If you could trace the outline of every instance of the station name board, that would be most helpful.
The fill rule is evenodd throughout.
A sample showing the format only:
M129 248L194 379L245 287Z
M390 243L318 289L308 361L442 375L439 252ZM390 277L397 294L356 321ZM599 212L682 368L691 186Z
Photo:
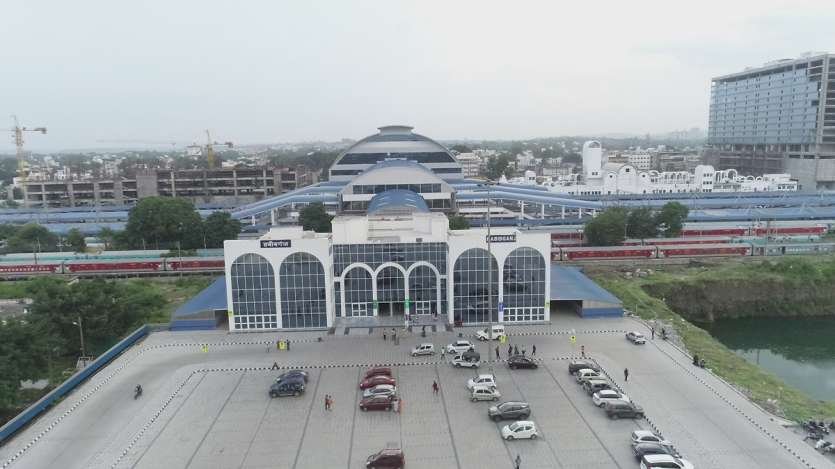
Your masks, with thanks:
M491 235L487 237L487 242L491 243L512 242L510 243L516 242L516 233L512 234L503 234Z
M260 240L260 248L291 248L291 240L287 240Z

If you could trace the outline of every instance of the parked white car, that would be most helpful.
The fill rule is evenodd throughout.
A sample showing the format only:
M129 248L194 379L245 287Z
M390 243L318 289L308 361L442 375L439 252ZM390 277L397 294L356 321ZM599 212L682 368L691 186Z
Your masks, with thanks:
M501 429L502 438L506 440L525 439L535 439L539 436L537 428L533 421L518 421L506 426Z
M501 394L495 386L489 386L478 385L472 388L471 397L471 401L475 402L482 400L496 401L501 398Z
M608 402L615 401L623 401L630 402L629 398L626 394L610 389L606 389L595 392L592 397L593 402L596 406L601 407Z
M434 355L435 353L434 344L430 343L424 343L419 345L412 349L411 353L412 357L420 356L425 355Z
M634 331L626 332L626 339L635 344L646 344L646 339L644 335L638 332Z
M470 341L466 340L458 340L446 346L446 351L449 353L455 353L460 354L472 349L474 350L475 346Z
M363 393L363 397L380 396L392 396L396 394L396 386L384 384L382 384L366 389Z
M478 356L474 354L471 355L459 354L452 359L451 364L456 367L478 368L480 365L480 360Z
M481 374L473 378L469 379L467 383L467 387L472 390L476 386L487 386L496 387L496 383L495 378L492 374Z
M499 340L506 335L504 325L492 325L492 333L487 329L477 331L476 335L478 339L482 341L491 340Z
M664 439L659 435L647 430L636 430L631 433L631 443L633 447L640 443L659 443L668 445L672 445L672 443Z
M679 469L694 469L695 466L688 460L677 458L671 455L659 454L648 454L643 456L640 461L640 469L664 468Z
M585 381L595 378L601 378L603 377L601 373L595 370L589 369L582 369L576 372L576 378L577 382L582 384Z

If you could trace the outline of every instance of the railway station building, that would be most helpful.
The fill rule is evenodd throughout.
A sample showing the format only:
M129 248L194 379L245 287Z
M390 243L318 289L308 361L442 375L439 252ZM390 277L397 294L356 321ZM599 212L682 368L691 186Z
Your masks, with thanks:
M442 211L433 211L422 194L412 190L395 188L373 193L363 214L346 213L333 218L331 234L319 234L296 227L275 227L258 239L225 241L225 276L230 331L327 328L341 325L408 324L415 321L423 323L434 315L449 323L480 324L490 320L509 323L532 323L549 321L550 277L550 238L547 233L525 232L505 227L491 229L489 241L486 229L450 230L447 217ZM363 185L385 183L430 184L429 194L443 194L443 181L419 165L397 162L395 175L390 164L379 165L355 182ZM373 175L376 170L384 178L378 181ZM492 296L487 288L492 284Z

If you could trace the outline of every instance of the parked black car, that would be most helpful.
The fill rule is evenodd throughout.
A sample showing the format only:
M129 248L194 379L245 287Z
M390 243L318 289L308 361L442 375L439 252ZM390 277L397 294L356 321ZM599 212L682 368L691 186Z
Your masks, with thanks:
M269 393L270 397L291 396L298 396L305 392L305 386L303 377L298 376L296 377L287 379L273 383L270 388Z
M617 419L622 417L629 418L644 418L644 409L632 402L623 402L612 402L608 403L604 406L607 416L612 419Z
M525 402L510 401L512 402L505 402L488 408L488 417L495 421L504 420L527 420L531 412L530 405Z
M637 460L640 460L643 455L650 454L668 454L675 457L680 457L673 447L667 444L646 442L648 443L640 443L632 447Z
M507 364L509 368L513 369L522 368L534 369L539 368L537 364L534 360L529 357L520 355L515 355L508 358Z
M569 362L568 366L568 370L569 374L575 374L578 370L583 369L591 369L596 371L600 371L599 367L593 362L589 360L577 360Z

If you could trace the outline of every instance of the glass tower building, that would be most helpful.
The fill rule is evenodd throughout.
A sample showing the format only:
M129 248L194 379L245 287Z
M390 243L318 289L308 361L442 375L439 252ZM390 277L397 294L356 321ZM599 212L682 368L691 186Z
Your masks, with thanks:
M803 190L829 189L835 188L835 54L807 54L800 58L779 60L741 72L714 78L711 85L707 154L712 163L720 169L737 169L742 173L756 175L787 172L798 178Z

